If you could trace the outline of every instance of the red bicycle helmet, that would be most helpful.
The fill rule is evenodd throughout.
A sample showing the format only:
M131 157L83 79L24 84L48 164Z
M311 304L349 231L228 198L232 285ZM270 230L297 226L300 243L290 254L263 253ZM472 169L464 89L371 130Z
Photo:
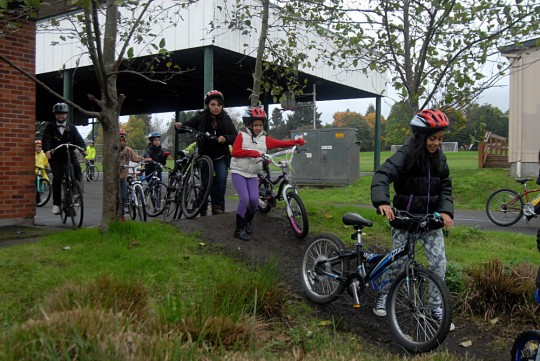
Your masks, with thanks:
M428 110L423 110L416 114L411 121L410 124L415 131L425 132L429 132L441 130L446 129L449 125L449 121L447 117L444 113L439 110L435 109L426 109Z
M267 122L267 116L263 108L255 107L251 107L247 109L246 110L246 111L242 117L243 123L247 126L251 124L254 120L263 120L263 122Z
M119 130L119 135L120 137L124 137L125 140L126 136L126 132L122 129Z
M42 145L42 141L40 140L36 140L35 143L35 145L40 145L41 146Z
M216 90L210 90L205 96L204 102L207 106L211 100L215 98L216 100L217 98L222 105L224 102L224 97L222 93L220 91Z

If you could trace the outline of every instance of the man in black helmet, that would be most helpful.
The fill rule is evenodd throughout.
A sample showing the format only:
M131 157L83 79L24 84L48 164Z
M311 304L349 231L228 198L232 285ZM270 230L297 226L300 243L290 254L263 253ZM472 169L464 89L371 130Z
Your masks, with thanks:
M44 151L51 167L53 175L53 181L52 185L53 193L53 204L52 211L55 215L60 213L61 195L61 186L64 174L64 169L67 164L67 156L65 147L53 153L51 151L60 145L68 143L74 144L84 149L86 144L76 127L67 123L68 107L66 103L58 103L53 106L53 112L55 116L55 121L49 123L45 129L42 138L43 151ZM70 156L75 176L78 181L81 182L81 168L74 149L70 148Z

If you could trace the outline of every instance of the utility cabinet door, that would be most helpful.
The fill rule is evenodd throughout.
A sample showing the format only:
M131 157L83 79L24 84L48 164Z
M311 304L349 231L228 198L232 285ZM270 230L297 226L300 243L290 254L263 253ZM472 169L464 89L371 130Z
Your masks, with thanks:
M320 143L319 157L320 179L341 182L347 182L348 166L348 161L347 157L348 153L347 135L345 131L337 130L331 130L325 131L321 130L319 133L319 145Z

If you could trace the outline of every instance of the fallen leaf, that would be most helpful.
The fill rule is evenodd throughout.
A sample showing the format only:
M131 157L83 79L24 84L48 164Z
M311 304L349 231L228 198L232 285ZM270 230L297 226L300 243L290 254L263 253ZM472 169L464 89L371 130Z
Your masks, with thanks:
M472 346L472 341L470 340L466 340L468 341L464 341L460 343L460 346L464 347L468 347Z
M320 322L319 325L320 326L328 326L332 324L332 321L328 320L324 320Z

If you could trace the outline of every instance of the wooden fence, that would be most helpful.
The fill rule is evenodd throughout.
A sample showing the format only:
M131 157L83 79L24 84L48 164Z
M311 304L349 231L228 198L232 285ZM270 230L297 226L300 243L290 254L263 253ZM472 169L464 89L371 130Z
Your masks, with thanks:
M484 141L479 144L478 163L479 168L509 168L510 164L508 161L508 138L499 136L487 131Z

